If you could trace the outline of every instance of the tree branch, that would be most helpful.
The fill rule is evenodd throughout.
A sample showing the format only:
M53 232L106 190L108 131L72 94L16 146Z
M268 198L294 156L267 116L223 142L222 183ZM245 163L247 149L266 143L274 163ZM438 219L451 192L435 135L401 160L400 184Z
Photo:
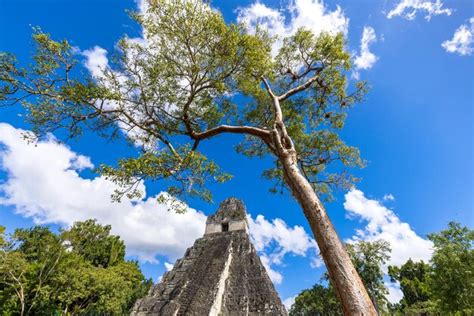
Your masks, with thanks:
M262 76L261 79L262 80L267 91L270 96L270 97L274 98L275 96L275 95L272 90L267 80Z
M279 101L283 101L285 100L293 95L305 90L312 84L317 81L319 72L317 72L317 74L304 83L294 88L289 90L285 93L277 97Z
M221 125L219 126L200 133L193 132L190 136L195 140L204 140L223 133L246 134L262 138L263 139L268 139L270 136L270 131L263 129L255 127L247 126L239 126Z

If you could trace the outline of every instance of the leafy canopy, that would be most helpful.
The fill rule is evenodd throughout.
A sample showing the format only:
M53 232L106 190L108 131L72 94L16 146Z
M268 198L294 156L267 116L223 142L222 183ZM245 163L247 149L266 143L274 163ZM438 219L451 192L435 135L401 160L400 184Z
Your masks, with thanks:
M36 137L61 129L67 131L67 137L78 137L86 130L93 130L104 136L115 137L123 134L133 143L145 149L137 156L124 158L115 166L101 166L98 171L121 186L114 198L141 196L139 181L165 179L169 185L168 192L175 196L185 194L211 200L212 196L205 186L206 181L226 182L231 176L224 172L200 150L200 142L224 133L244 134L245 138L236 149L248 156L271 156L275 166L264 172L264 176L275 181L274 191L285 186L275 139L271 132L280 117L285 127L284 143L292 143L296 149L299 167L317 192L330 196L330 189L339 186L348 187L356 179L347 173L344 167L364 166L358 150L345 144L336 133L344 126L348 109L362 98L366 90L364 81L351 85L345 77L351 66L343 35L315 34L303 28L284 40L276 56L272 56L271 49L274 39L259 28L252 35L241 25L226 23L220 13L199 0L150 0L148 12L132 14L132 18L143 28L144 39L138 40L125 37L118 44L119 50L106 67L89 74L80 71L77 54L67 41L55 41L37 28L33 35L37 47L33 64L23 69L10 54L0 52L0 105L22 104L28 111L27 120L33 124ZM270 91L278 98L282 110L275 109Z
M433 242L434 250L430 263L418 262L414 263L411 259L400 267L390 266L388 272L392 281L398 281L404 296L398 307L398 311L402 314L453 315L471 315L474 310L474 273L474 230L451 221L445 230L429 234L428 238Z
M433 272L430 281L430 285L433 298L442 313L451 314L449 313L470 314L474 313L474 230L468 228L458 223L450 222L447 229L437 233L428 234L428 238L434 243L434 252L431 260Z
M342 311L342 307L336 298L336 296L332 287L325 287L320 284L316 284L310 289L303 290L295 299L295 303L292 306L289 312L289 315L294 316L303 316L310 315L317 316L330 315L334 316L339 315L343 315Z
M136 262L124 260L124 243L116 236L110 235L110 226L101 226L93 220L77 222L68 230L62 231L58 236L45 227L37 226L30 229L19 229L9 238L0 233L0 239L3 243L0 253L0 309L4 315L15 315L98 314L126 314L137 299L146 293L151 284L151 280L145 280Z
M88 220L86 221L77 223L70 229L62 232L62 237L66 242L67 246L72 248L72 249L94 265L106 268L108 267L124 261L125 253L125 244L118 236L110 235L111 227L109 224L104 226L97 224L95 220Z
M399 311L407 313L426 313L435 311L432 305L429 281L430 275L432 270L430 265L422 261L418 262L413 262L410 258L406 263L399 267L393 266L388 266L388 272L391 282L398 282L403 295L403 297L399 303Z

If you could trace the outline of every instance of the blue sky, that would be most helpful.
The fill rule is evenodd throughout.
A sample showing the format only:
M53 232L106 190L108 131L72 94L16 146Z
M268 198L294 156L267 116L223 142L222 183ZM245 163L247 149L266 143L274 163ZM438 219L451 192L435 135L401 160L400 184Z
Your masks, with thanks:
M296 23L308 23L312 28L339 27L346 32L348 48L360 62L358 76L370 83L371 89L365 100L351 111L341 137L347 142L360 148L362 157L368 161L367 168L353 172L363 179L352 192L338 191L334 202L326 204L328 212L342 239L353 239L357 229L364 231L358 238L393 238L394 260L406 260L408 256L429 256L429 244L425 239L427 233L443 229L451 219L474 227L474 76L474 6L472 1L431 1L417 0L414 4L425 4L426 10L403 6L407 1L396 0L378 1L334 1L298 0L293 3L298 19L290 15L285 1L261 1L258 8L253 1L212 1L212 5L220 10L227 21L236 21L238 10L249 19L256 15L268 22L265 12L277 15L286 22L278 26L288 33ZM64 202L63 188L79 193L70 197L70 201L88 199L77 195L82 192L87 195L88 185L104 185L89 168L92 164L113 163L120 157L130 155L136 150L120 141L109 143L90 133L64 147L45 140L43 151L25 147L18 137L20 129L30 129L20 116L22 109L12 107L0 109L0 172L0 221L10 232L19 227L28 227L41 219L55 229L73 219L96 215L103 223L123 223L112 214L125 214L134 205L119 207L115 204L109 204L109 214L93 210L78 210ZM243 199L252 218L257 246L272 270L279 275L276 286L283 300L289 298L318 281L324 268L315 266L316 251L312 243L310 231L302 212L290 195L272 195L267 191L271 184L259 176L267 162L243 157L232 151L239 138L235 136L224 136L205 144L204 150L235 178L224 185L211 185L216 203L231 195ZM140 36L140 28L127 17L126 11L137 7L135 1L91 0L0 0L0 28L5 31L0 34L0 50L14 53L22 64L28 64L32 50L31 27L37 25L57 39L67 38L82 51L100 47L111 53L117 40L125 34L135 37ZM171 262L199 234L204 216L215 211L217 205L193 200L188 204L193 210L184 221L180 218L166 219L166 212L154 218L155 226L126 225L121 228L138 257L156 260L142 263L145 274L156 279L165 271L165 262ZM159 239L166 235L165 223L173 226L194 223L190 233L174 244L144 241L147 236ZM147 196L153 196L164 190L161 183L146 183ZM45 162L40 169L29 177L22 178L28 166L38 166L37 161ZM143 208L149 211L159 207L150 201L143 202ZM107 209L106 194L95 193ZM133 227L142 227L145 231L129 232ZM365 34L367 50L360 49ZM59 194L42 194L41 188L50 193L56 190ZM70 167L61 169L61 161ZM280 254L283 258L280 263L275 260ZM369 29L375 39L370 41ZM415 245L427 248L420 251Z

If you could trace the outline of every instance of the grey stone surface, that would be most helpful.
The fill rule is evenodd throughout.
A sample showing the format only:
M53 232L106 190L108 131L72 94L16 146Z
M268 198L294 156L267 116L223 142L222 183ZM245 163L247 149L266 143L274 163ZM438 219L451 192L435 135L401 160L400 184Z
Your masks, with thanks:
M234 221L243 220L247 220L246 214L246 210L245 206L241 200L234 198L229 198L220 203L219 209L218 209L215 214L209 216L206 222L207 224L212 223L220 223L224 221L228 221L232 220Z
M131 315L288 315L276 291L263 266L246 230L231 231L208 234L201 238L196 240L194 245L188 249L182 259L177 260L172 270L166 273L159 284L153 286L148 295L136 302ZM224 201L214 215L209 216L207 224L218 224L222 221L237 221L246 220L245 207L241 201L232 198Z
M229 231L244 230L248 231L248 223L244 204L240 200L233 198L229 198L222 202L217 212L207 218L206 224L205 235L223 232L224 230Z

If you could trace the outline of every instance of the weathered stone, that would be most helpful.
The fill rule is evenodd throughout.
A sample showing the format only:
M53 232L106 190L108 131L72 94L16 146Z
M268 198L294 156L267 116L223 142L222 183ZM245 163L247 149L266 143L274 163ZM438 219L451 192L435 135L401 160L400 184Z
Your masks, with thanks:
M183 258L177 261L171 271L165 273L160 283L154 286L146 297L137 301L133 310L132 315L242 315L288 315L272 284L248 235L246 212L243 203L236 199L232 198L223 201L215 214L208 217L206 231L204 237L197 239L192 247L188 248Z

